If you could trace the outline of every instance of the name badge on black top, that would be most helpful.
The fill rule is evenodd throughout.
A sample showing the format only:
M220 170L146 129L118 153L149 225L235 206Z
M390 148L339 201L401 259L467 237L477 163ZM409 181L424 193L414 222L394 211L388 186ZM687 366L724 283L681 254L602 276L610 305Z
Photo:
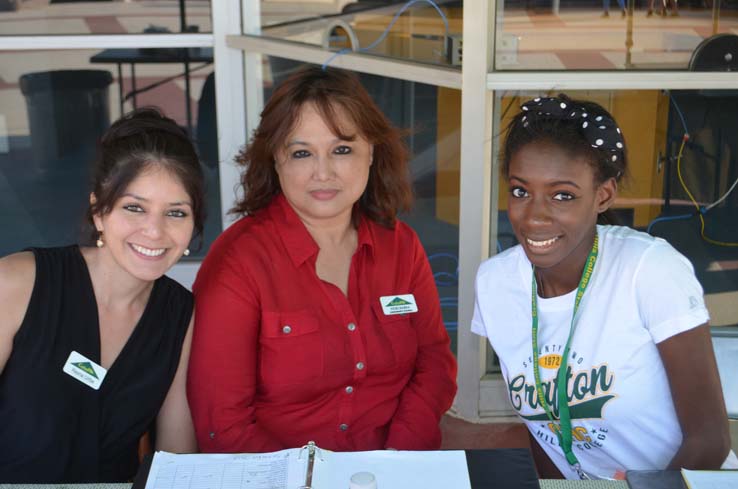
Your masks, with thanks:
M75 351L72 351L69 356L63 368L64 372L97 391L107 374L107 370Z

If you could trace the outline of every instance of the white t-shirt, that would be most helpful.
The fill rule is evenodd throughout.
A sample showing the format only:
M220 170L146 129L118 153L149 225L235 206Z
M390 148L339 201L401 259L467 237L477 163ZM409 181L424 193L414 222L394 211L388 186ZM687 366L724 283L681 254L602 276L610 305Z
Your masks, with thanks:
M580 306L569 358L568 392L573 434L573 451L585 471L599 478L613 477L617 471L665 468L680 446L682 437L665 371L656 344L672 336L707 322L709 318L703 299L703 291L688 260L665 241L626 227L598 225L599 253L592 277ZM476 283L476 300L472 331L489 339L499 358L511 403L532 434L565 477L578 478L565 459L551 424L538 402L532 366L531 265L522 248L517 246L484 262L478 271ZM553 380L569 334L576 290L562 296L545 299L539 297L539 360L541 380L549 401L556 396Z

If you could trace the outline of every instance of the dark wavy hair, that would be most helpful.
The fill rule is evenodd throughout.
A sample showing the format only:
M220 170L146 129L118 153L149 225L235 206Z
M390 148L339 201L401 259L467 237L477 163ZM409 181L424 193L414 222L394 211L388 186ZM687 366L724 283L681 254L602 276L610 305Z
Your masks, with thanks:
M186 132L173 120L165 116L156 108L148 107L135 110L118 119L103 135L98 146L97 157L93 165L92 188L96 201L88 207L85 229L85 238L94 243L98 236L93 219L94 215L104 215L110 213L115 203L120 199L131 182L145 171L153 167L163 168L179 179L192 202L192 211L196 236L202 233L205 218L204 197L204 177L196 151Z
M522 111L511 120L506 129L506 136L503 149L501 170L506 179L509 175L510 163L515 154L528 144L535 143L542 143L554 145L562 150L573 159L581 157L588 161L594 170L596 183L600 184L613 177L619 184L628 172L627 144L619 151L617 160L613 161L612 152L594 147L581 130L581 120L562 118L547 114L534 116L530 113ZM599 104L590 101L574 100L562 93L556 97L569 106L584 109L592 119L601 116L614 120L611 114ZM609 209L598 216L598 224L615 224L619 221L613 212Z
M412 203L412 194L408 164L408 151L402 139L403 133L391 124L374 102L353 73L330 68L325 71L318 67L307 67L295 73L277 87L261 114L261 121L250 142L236 158L236 162L246 169L241 178L244 196L230 212L238 215L253 214L266 207L281 190L275 167L275 154L283 148L299 117L302 107L308 103L314 104L323 119L337 137L347 140L353 140L355 135L343 133L338 124L337 110L342 110L351 120L363 138L373 145L373 163L370 167L368 183L355 208L363 215L385 226L392 226L399 212L409 210Z

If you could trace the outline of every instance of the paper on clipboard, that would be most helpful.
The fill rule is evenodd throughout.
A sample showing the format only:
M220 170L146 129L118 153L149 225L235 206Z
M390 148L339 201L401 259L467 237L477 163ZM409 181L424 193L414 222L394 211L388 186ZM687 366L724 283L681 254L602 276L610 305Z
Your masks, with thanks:
M145 489L279 489L296 488L301 485L304 478L304 464L298 460L300 449L294 449L262 454L175 454L158 451L154 456Z
M371 472L375 477L378 489L405 489L412 488L435 489L471 489L465 451L378 451L356 452L324 452L325 463L330 470L317 470L314 477L314 487L318 489L346 489L352 475L358 472Z

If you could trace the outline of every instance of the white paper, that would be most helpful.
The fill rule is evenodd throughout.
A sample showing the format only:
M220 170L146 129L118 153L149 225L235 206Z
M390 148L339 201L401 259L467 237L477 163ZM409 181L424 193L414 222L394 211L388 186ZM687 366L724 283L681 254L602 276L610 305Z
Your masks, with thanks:
M699 471L682 469L682 475L690 489L733 489L738 488L738 471L731 471L727 470L719 471Z
M407 489L412 488L435 489L471 489L465 453L464 451L386 451L348 452L323 452L324 461L316 460L313 481L313 487L320 489L348 489L351 476L358 472L371 472L375 477L378 489Z
M180 455L157 451L154 457L146 484L146 489L297 489L304 484L307 464L307 453L297 449L261 454L194 454ZM377 489L407 489L416 487L426 489L471 489L465 453L461 451L395 451L335 452L319 449L314 464L312 487L319 489L347 489L352 475L358 472L372 472L377 482Z
M305 460L297 460L299 450L294 449L264 454L193 454L181 455L158 451L154 456L145 489L295 489L304 482Z

